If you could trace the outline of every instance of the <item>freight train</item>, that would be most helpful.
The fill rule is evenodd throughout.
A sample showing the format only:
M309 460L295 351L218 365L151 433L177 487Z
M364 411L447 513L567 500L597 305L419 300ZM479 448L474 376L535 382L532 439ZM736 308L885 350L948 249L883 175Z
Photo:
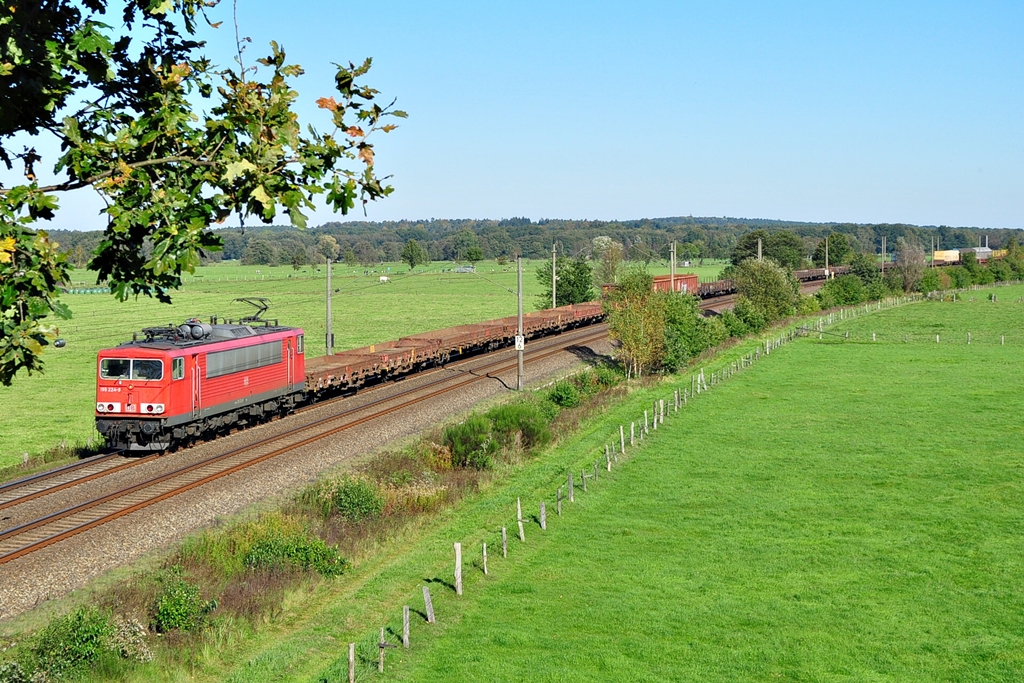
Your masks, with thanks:
M189 319L182 324L147 328L131 340L98 353L96 408L96 427L110 446L133 451L159 451L187 444L289 413L321 398L437 366L479 352L493 350L514 344L518 324L515 316L421 334L317 358L305 358L304 330L261 319L267 303L263 298L241 299L260 308L255 315L235 321ZM524 337L531 339L598 322L605 317L599 301L524 314Z
M850 266L833 266L828 269L820 268L799 270L793 271L794 277L800 282L810 282L827 279L835 276L850 273ZM736 293L737 289L733 280L728 279L711 282L701 283L698 288L697 293L698 298L705 299L720 297Z

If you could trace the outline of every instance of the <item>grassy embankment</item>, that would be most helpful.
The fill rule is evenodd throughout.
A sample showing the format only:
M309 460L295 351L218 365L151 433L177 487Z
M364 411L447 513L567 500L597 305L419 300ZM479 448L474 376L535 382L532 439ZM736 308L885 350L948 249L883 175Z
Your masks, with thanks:
M360 642L360 676L370 680L377 625L399 630L402 603L420 608L419 588L425 579L451 581L451 541L462 541L471 561L485 539L492 548L489 577L468 566L466 596L459 598L432 582L440 623L431 627L414 618L412 651L390 650L386 680L900 680L1019 680L1024 670L1024 569L1021 565L1024 482L1020 454L1024 335L1017 287L998 290L1000 301L924 302L839 323L832 331L850 330L852 338L801 339L695 401L559 517L549 513L549 531L528 525L526 545L512 540L508 561L494 551L498 526L514 527L514 500L521 495L530 514L543 497L549 503L567 468L594 461L620 423L636 418L651 398L669 394L666 386L641 391L507 482L463 507L435 528L413 534L355 572L352 587L331 597L318 614L295 611L238 652L245 657L229 680L344 680L345 642ZM222 667L192 670L200 678L222 676Z
M131 334L146 326L159 326L193 317L207 319L212 315L235 317L251 314L251 307L231 301L240 296L268 297L273 304L266 317L306 329L307 351L311 356L324 354L325 322L324 318L325 274L308 265L298 272L289 266L246 266L230 263L198 268L195 275L186 275L183 288L174 294L174 303L168 306L146 298L120 303L104 294L69 294L62 297L75 314L71 320L58 322L67 347L47 351L45 375L20 375L12 387L0 387L0 469L20 463L24 452L33 457L59 445L63 439L69 445L84 445L93 433L96 352L131 338ZM350 349L411 334L515 314L515 272L514 265L500 266L491 261L477 264L478 275L442 272L455 264L437 263L417 269L411 277L405 264L387 264L369 269L336 264L334 271L334 330L336 349ZM533 272L543 261L524 262L525 309L535 311L535 296L541 291ZM73 271L72 287L92 286L96 280L90 271ZM718 272L719 265L692 270L706 276ZM385 285L378 281L381 274L392 277Z

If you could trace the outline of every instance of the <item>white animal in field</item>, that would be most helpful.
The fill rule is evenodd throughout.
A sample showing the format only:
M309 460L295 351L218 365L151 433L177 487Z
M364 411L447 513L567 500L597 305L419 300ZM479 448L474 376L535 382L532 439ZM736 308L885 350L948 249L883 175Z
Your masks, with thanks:
M387 276L381 276L380 275L379 280L381 283L385 283L390 281L390 278Z

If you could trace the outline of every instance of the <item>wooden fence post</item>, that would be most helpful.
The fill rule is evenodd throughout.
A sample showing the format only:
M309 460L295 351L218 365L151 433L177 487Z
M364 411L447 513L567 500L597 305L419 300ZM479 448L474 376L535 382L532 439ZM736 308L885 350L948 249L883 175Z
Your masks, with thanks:
M631 421L630 443L631 447L635 445L635 429L636 423Z
M585 469L581 469L581 481L582 487L584 492L587 492L587 488L586 475Z
M517 521L518 525L519 537L521 542L525 542L525 536L523 522L522 518L521 503L521 499L517 497Z
M506 527L502 527L501 531L502 539L502 550L503 558L507 558L507 531Z
M427 616L427 623L431 624L436 623L436 620L434 610L430 593L429 586L423 586L423 594L426 614Z
M557 491L557 515L561 517L562 511L562 487L559 487Z
M606 467L608 472L612 471L611 470L611 466L612 460L610 456L606 450Z
M403 606L403 646L405 649L409 649L410 631L410 609L408 605Z
M653 409L652 407L653 415L653 429L657 431L659 421L658 414L658 402L655 400L653 404Z
M355 683L355 643L349 643L348 656L348 663L349 683Z
M595 484L598 479L599 468L598 463L599 465L599 461L595 460L594 465L594 476Z
M379 674L384 672L385 652L387 644L385 638L385 630L382 626L380 630L380 637L378 645L379 651L378 670Z
M569 502L574 504L574 488L573 473L570 471L568 475L568 488Z
M665 403L664 399L659 399L658 403L659 405L660 421L663 425L665 416Z
M644 421L643 430L642 430L645 434L649 432L649 427L648 410L644 409Z
M454 573L456 592L460 597L463 593L462 576L462 564L461 543L454 543L455 561L455 571Z
M620 423L619 429L620 441L620 450L624 455L625 450L624 427Z
M482 551L483 573L488 576L487 551L487 546L486 542L482 542Z
M542 500L540 503L540 525L542 530L546 530L546 503Z

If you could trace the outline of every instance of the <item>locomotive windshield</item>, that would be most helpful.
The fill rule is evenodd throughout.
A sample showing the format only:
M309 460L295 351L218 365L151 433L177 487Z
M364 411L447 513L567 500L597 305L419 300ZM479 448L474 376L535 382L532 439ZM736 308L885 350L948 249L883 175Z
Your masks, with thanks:
M100 367L100 378L111 380L128 379L139 380L162 380L163 366L161 360L147 359L115 359L109 358L101 360Z

